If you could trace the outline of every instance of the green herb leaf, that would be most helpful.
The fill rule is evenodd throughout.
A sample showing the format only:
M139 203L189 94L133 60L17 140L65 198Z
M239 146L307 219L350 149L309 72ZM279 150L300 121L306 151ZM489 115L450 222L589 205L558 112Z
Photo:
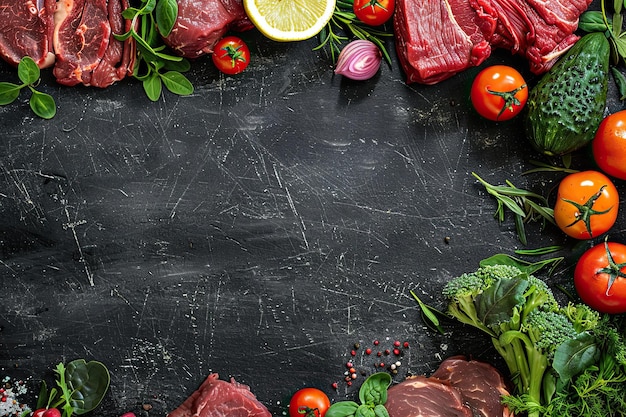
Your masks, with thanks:
M602 12L598 11L586 11L580 16L579 23L578 27L582 30L589 32L603 32L609 29L606 24L603 17Z
M619 92L620 96L619 100L622 101L626 99L626 78L622 72L618 69L615 67L611 67L612 72L613 76L614 79Z
M188 95L192 94L194 90L193 86L189 80L185 76L179 72L175 71L169 71L161 75L162 82L169 91L175 94L182 95Z
M97 361L93 361L87 362L83 359L77 359L68 364L65 371L68 384L72 389L71 403L76 414L81 415L93 410L100 404L109 387L110 381L110 376L108 370L105 365Z
M441 327L440 322L437 316L436 312L442 315L444 314L424 304L414 291L410 291L411 294L417 302L421 310L423 317L429 326L435 328L439 333L443 334L444 332L443 328Z
M161 95L162 89L162 84L161 79L157 73L152 73L143 80L142 84L145 92L148 98L152 101L157 101Z
M48 94L37 91L32 88L31 87L32 93L29 103L32 110L36 115L44 119L49 119L53 118L56 114L57 109L55 101L53 97Z
M25 85L21 86L13 83L7 82L0 82L0 105L6 105L11 103L15 101L19 95L21 90Z
M357 409L355 415L355 417L375 417L373 407L363 404L361 404Z
M374 411L375 417L390 417L388 412L384 405L377 405L374 407Z
M177 18L178 12L178 5L176 0L161 0L157 3L155 11L157 27L162 36L168 36L173 28Z
M343 401L332 404L326 412L325 417L354 417L359 406L356 402L350 401Z
M595 338L588 333L584 332L578 335L575 339L571 339L558 346L554 354L553 367L558 373L561 381L567 382L573 377L581 372L596 362L599 356L600 352L596 343Z
M359 398L362 404L374 406L377 405L384 405L387 400L387 390L393 380L387 372L379 372L369 376L362 385L359 391Z
M524 293L529 283L524 279L498 279L487 289L476 297L476 310L481 321L488 326L494 324L506 321L512 317L515 306L520 305L524 300Z
M138 9L133 7L129 7L122 12L122 17L125 19L130 20L134 19L137 15L139 15L141 11Z
M33 84L39 80L40 76L40 69L31 57L25 56L20 61L18 65L18 76L24 84Z

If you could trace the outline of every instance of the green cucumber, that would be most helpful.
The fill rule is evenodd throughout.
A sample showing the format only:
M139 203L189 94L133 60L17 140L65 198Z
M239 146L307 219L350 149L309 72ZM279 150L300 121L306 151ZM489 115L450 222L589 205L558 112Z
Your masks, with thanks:
M602 32L588 33L575 43L539 81L535 87L530 90L525 121L525 127L528 138L535 149L547 155L562 155L578 150L592 140L598 127L604 116L607 95L610 47L607 39Z

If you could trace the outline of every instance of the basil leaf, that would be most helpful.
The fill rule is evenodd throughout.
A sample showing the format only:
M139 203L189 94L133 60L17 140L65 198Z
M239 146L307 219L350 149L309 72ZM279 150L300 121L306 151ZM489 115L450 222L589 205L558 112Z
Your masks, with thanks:
M156 4L156 0L147 0L144 6L141 8L140 13L143 14L150 14L155 8Z
M622 101L626 99L626 78L622 73L620 70L615 67L611 67L612 72L614 79L619 91L620 97L619 101Z
M6 105L11 103L16 100L20 93L22 86L13 83L5 82L0 82L0 105Z
M188 95L192 94L194 90L193 86L189 80L182 74L176 71L169 71L161 75L162 82L169 91L175 94L180 95Z
M361 403L365 405L371 405L372 407L379 404L384 405L387 400L387 390L393 380L387 372L379 372L369 376L362 385L359 391L359 398Z
M162 36L168 36L173 28L178 14L178 5L176 0L160 0L157 5L155 10L157 27Z
M357 408L355 415L355 417L375 417L375 413L374 412L373 407L363 404Z
M390 417L388 412L384 405L379 405L381 404L374 406L374 413L376 417Z
M71 388L72 393L70 402L74 408L74 412L79 415L84 414L96 408L101 402L109 387L110 381L110 375L107 368L101 362L93 361L87 362L83 359L77 359L68 364L65 371L66 375L67 383Z
M159 77L158 73L152 73L143 80L142 84L145 92L148 98L152 101L157 101L161 95L162 87L161 79Z
M579 19L579 28L587 32L603 32L609 29L605 23L604 19L600 11L587 11L582 14Z
M131 20L140 13L140 10L136 8L132 7L129 7L122 12L122 16L124 19Z
M52 96L32 89L32 95L29 101L30 106L33 112L38 116L44 119L50 119L54 117L56 113L56 104Z
M325 417L354 417L357 410L359 406L356 402L350 401L343 401L336 403L332 404L326 412Z
M477 296L475 301L477 313L480 320L488 326L507 321L513 316L514 308L519 305L524 301L524 293L528 286L528 281L524 279L498 279L488 288L482 293Z
M177 61L168 60L164 62L164 69L176 71L181 72L185 72L190 70L191 66L190 61L186 59L181 59L183 60Z
M31 57L25 56L20 61L18 65L18 76L23 83L28 84L32 84L38 81L40 77L40 69Z
M594 337L588 333L584 332L579 334L576 338L568 340L559 345L555 351L552 365L559 375L561 381L566 382L579 373L586 369L597 361L600 351Z

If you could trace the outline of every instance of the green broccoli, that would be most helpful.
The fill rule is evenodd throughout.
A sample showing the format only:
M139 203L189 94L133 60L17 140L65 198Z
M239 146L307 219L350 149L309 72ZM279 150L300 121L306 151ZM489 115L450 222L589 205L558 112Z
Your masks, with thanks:
M557 383L564 384L567 379L553 368L553 362L557 349L562 346L563 355L574 355L574 351L581 346L585 347L586 340L578 340L582 330L578 329L559 305L548 285L540 279L514 266L508 265L487 265L453 279L443 288L443 294L448 300L447 313L453 318L482 330L490 336L493 345L505 361L511 375L515 388L515 394L524 401L530 417L539 415L539 410L549 402L557 387ZM576 314L574 310L570 310L570 314Z

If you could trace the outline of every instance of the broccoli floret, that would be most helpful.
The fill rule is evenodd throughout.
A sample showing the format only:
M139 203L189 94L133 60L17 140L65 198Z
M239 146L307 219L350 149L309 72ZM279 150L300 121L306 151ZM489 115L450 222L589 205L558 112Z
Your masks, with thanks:
M575 304L571 302L561 309L561 311L572 323L578 332L586 331L590 331L598 327L600 320L600 313L585 304Z
M448 314L462 323L468 324L480 329L491 336L493 345L505 361L515 385L517 395L524 396L528 404L544 405L548 403L555 390L555 374L551 368L552 361L556 348L564 342L576 338L581 331L585 330L586 319L591 321L592 315L582 311L576 327L564 310L559 305L552 291L544 281L514 266L508 265L491 265L478 268L475 272L463 274L449 282L443 289L443 294L448 300ZM527 410L531 417L538 415L535 411ZM575 310L571 309L567 312L574 314Z

